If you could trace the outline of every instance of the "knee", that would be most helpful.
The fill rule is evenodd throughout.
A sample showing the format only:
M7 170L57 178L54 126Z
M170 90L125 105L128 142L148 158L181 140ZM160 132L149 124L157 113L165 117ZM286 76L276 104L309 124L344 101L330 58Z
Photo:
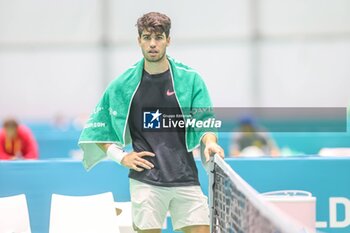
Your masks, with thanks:
M141 233L161 233L161 229L152 229L148 230L139 230L136 232Z
M209 233L210 231L210 226L206 225L196 225L194 226L189 226L182 228L182 231L185 233Z

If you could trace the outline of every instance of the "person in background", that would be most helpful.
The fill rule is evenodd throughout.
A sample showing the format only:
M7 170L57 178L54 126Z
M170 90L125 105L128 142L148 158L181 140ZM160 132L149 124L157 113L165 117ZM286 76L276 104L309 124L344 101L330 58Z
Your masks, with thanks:
M23 125L20 125L16 120L11 118L12 119L7 119L3 121L3 127L0 131L0 160L5 160L26 159L38 159L38 146L36 141L34 137L29 128Z
M266 156L279 156L279 150L276 143L270 135L257 125L252 117L247 116L241 118L239 122L239 128L237 133L235 133L232 141L230 153L231 157L243 156L247 157Z

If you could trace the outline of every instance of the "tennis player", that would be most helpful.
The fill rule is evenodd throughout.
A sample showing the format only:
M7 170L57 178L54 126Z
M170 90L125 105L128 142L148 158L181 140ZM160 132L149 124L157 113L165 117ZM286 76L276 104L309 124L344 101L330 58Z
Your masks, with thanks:
M111 82L86 125L79 140L79 144L84 152L84 165L88 170L107 156L129 169L130 187L134 228L139 232L156 233L160 232L168 210L171 215L174 230L192 233L209 232L209 210L206 196L202 193L198 178L198 174L192 152L196 147L201 146L203 163L208 162L211 155L216 153L224 157L224 151L217 143L217 134L212 130L196 130L193 126L179 127L174 130L163 131L159 130L160 119L165 119L165 114L160 109L166 106L167 116L182 116L178 120L183 121L188 120L189 115L197 120L207 120L214 116L208 111L203 111L200 115L198 109L208 109L212 107L207 89L200 75L193 69L167 56L166 49L170 42L170 34L171 21L169 17L163 14L155 12L149 12L137 20L138 36L138 42L144 58ZM132 142L133 152L129 153L124 152L123 147ZM154 108L154 111L145 111L146 108Z

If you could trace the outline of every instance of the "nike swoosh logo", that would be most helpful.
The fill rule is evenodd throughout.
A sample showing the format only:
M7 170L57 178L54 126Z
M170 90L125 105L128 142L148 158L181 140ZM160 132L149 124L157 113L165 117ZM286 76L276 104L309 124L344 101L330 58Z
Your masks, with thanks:
M167 96L170 96L175 94L175 92L173 90L171 93L171 90L170 92L168 88L166 95L167 93Z

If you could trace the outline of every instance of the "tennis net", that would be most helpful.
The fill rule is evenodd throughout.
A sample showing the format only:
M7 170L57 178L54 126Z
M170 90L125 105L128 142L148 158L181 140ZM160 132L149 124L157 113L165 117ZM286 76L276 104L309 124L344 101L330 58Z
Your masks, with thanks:
M211 232L214 233L296 233L305 232L302 227L296 225L296 223L281 213L273 207L265 203L257 192L246 182L221 158L217 155L215 155L210 165L209 186L210 184L209 195L211 211Z

